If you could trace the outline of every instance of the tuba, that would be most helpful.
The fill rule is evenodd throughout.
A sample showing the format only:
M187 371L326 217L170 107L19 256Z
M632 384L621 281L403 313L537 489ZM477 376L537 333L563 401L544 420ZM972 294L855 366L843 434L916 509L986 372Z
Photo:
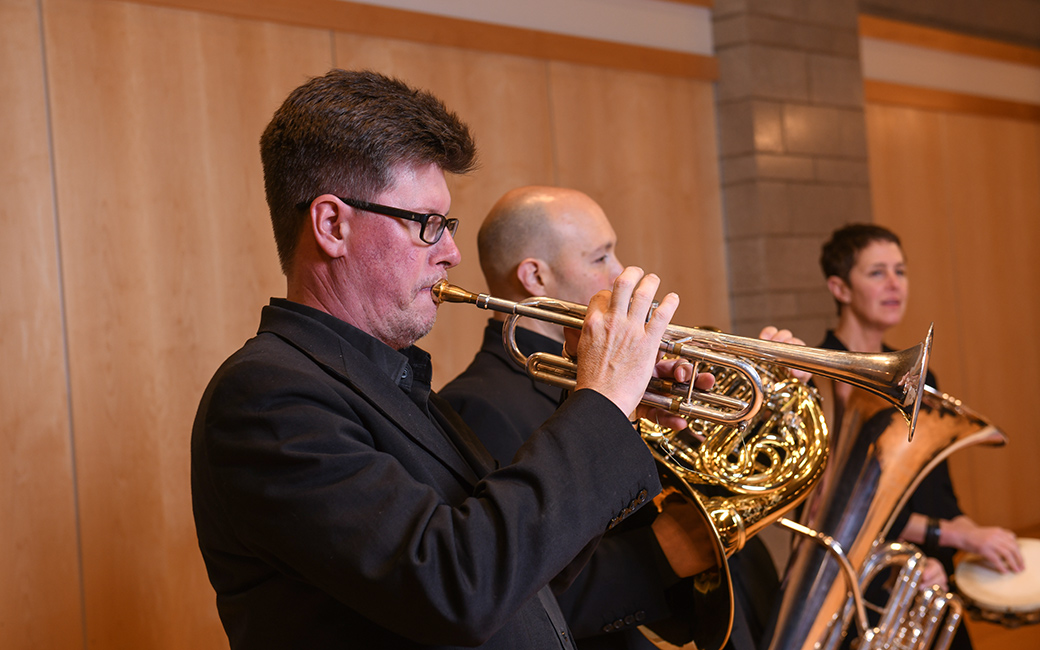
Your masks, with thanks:
M801 535L789 559L767 648L774 650L838 649L854 619L859 632L861 650L881 648L947 648L961 618L962 606L957 596L932 589L918 590L924 556L914 545L883 541L899 513L923 478L953 452L976 444L1001 445L1007 441L1004 433L956 399L925 386L914 443L909 445L892 410L869 394L854 390L835 420L841 423L832 437L829 463L815 491L805 502L800 524L781 517L778 523ZM880 610L878 626L869 625L861 592L875 577L888 570L898 571L888 602ZM820 381L824 393L834 388Z
M913 436L932 339L931 329L923 342L902 352L879 354L842 352L734 336L711 330L671 325L659 346L664 353L693 361L695 369L709 369L718 377L713 392L697 391L689 384L652 380L642 399L644 404L678 413L691 422L691 428L676 432L641 421L639 429L657 463L665 493L676 493L692 504L708 534L708 551L714 555L715 567L695 577L695 610L708 624L680 634L691 636L700 650L716 650L726 644L733 622L733 586L726 559L744 545L745 541L802 502L822 476L829 449L827 427L816 390L788 376L783 367L799 369L846 382L872 392L902 414ZM441 280L431 290L437 302L460 302L510 314L503 327L503 343L515 362L525 367L530 376L557 387L574 388L577 365L572 360L539 352L525 358L516 345L514 333L519 317L529 317L580 330L587 307L550 298L536 298L515 302L470 292ZM646 635L657 643L685 643L674 630L654 628Z

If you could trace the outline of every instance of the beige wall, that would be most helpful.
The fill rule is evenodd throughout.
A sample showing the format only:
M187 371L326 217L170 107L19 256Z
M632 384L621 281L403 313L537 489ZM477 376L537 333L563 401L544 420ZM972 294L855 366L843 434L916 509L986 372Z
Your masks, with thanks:
M280 16L294 3L254 2L270 19L107 0L0 0L0 80L2 228L0 239L0 354L0 628L4 650L47 648L226 648L197 545L190 510L188 440L197 400L217 365L255 331L261 304L284 291L265 209L257 143L266 121L291 88L333 66L368 66L432 89L475 128L483 166L477 173L453 181L453 214L462 220L459 240L464 259L451 278L465 287L483 288L475 253L475 232L484 213L501 193L521 183L558 183L582 188L603 204L622 236L621 257L665 274L669 288L684 295L683 318L729 325L724 291L701 283L671 241L668 226L698 247L697 270L724 281L711 81L638 69L473 50L318 27ZM451 306L424 344L436 357L435 382L440 385L464 367L477 347L486 315L473 307ZM349 4L327 0L309 3L334 25Z

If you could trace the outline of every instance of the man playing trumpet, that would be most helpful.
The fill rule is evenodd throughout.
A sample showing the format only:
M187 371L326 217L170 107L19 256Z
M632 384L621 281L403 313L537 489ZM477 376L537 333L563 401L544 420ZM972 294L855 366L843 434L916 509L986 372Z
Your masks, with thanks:
M579 568L612 521L624 521L662 491L653 457L630 423L652 373L668 371L685 381L692 379L689 364L655 365L662 335L679 302L673 293L647 318L660 281L635 267L622 271L609 290L594 294L576 352L579 360L576 390L530 436L509 465L499 467L454 411L431 390L431 358L414 344L431 329L438 309L430 288L460 261L446 173L466 173L473 167L476 149L468 128L433 95L377 73L334 70L295 89L280 107L260 139L267 199L287 292L262 309L258 333L216 371L200 403L192 434L191 467L193 506L199 544L225 631L233 649L473 647L524 650L575 648L549 583Z
M697 533L694 522L685 523L681 509L666 509L661 514L646 508L606 535L573 585L556 591L580 648L655 648L639 630L639 625L667 621L672 628L690 628L697 613L689 608L690 576L706 568L710 557L692 554L683 546L686 536ZM529 186L508 191L491 209L477 236L480 261L491 294L514 302L541 295L582 304L610 286L623 268L616 255L617 237L601 207L585 193L568 188ZM483 345L470 366L441 391L503 466L515 460L531 433L558 407L562 390L533 380L510 360L502 346L502 316L497 314L487 324ZM736 598L735 624L728 647L741 650L754 648L770 614L778 580L770 555L760 540L752 539L730 562ZM523 319L517 329L517 345L526 356L538 351L559 354L564 344L564 328L541 320ZM761 337L801 343L786 330L766 329Z

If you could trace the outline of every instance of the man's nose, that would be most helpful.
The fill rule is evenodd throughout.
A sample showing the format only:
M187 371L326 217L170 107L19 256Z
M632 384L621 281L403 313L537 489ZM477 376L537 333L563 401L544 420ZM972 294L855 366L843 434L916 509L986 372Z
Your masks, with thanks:
M440 264L446 264L449 269L459 264L461 260L461 254L455 242L454 237L449 231L445 230L440 240L434 245L436 252L435 263Z

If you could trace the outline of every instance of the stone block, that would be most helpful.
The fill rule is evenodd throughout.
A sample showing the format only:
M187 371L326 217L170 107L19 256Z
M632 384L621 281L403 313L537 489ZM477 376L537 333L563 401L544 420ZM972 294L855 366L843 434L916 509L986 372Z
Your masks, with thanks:
M866 159L825 158L821 157L814 157L815 179L820 182L827 183L856 185L869 187L870 183L869 170L869 165Z
M731 316L734 322L742 321L744 322L762 317L766 311L761 303L759 291L751 294L733 295L731 299Z
M759 15L748 15L742 27L743 37L749 42L809 52L825 53L839 56L858 57L859 47L859 35L855 29L838 29L833 27L810 24L790 19Z
M717 116L719 148L719 156L724 157L752 154L756 148L754 136L753 102L744 99L717 104Z
M718 85L719 101L727 102L739 99L750 98L808 102L809 96L808 68L805 53L781 48L756 45L742 45L721 50L717 55L720 75Z
M741 45L718 50L715 55L718 63L719 77L717 84L717 99L718 103L747 100L755 95L754 90L750 46L746 45Z
M836 28L858 29L858 17L859 13L858 0L803 0L805 15L809 22L825 25Z
M750 49L750 62L754 87L754 94L757 98L796 101L808 99L809 87L806 53L783 48L752 45Z
M783 123L786 149L789 153L854 158L866 158L866 127L863 109L825 107L791 103L783 106Z
M741 155L721 158L721 179L723 187L735 184L757 180L759 175L756 158L753 154Z
M790 224L794 216L789 195L789 183L766 181L756 182L756 193L757 209L763 224L762 232L770 234L786 233L790 231Z
M749 43L750 38L748 24L748 16L743 13L730 16L722 17L716 17L713 22L713 37L716 53L729 46Z
M795 312L796 299L789 291L764 289L734 297L733 305L733 316L741 320L760 319L773 319L793 316ZM757 336L757 331L752 334Z
M809 69L809 89L811 101L815 104L824 104L862 109L864 105L864 92L862 70L858 58L838 57L820 54L813 54L808 57Z
M718 109L719 155L724 156L745 155L757 152L783 153L782 104L778 102L769 102L744 99L720 103Z
M813 259L818 255L818 242L813 236L775 235L728 240L731 296L745 295L763 291L791 291L817 288L820 283Z
M732 294L746 293L760 290L762 278L766 278L765 265L765 239L760 237L737 239L727 238L728 262L730 277L730 288Z
M758 191L756 182L752 181L723 186L722 191L723 223L726 236L748 237L760 234L763 230L762 217L758 207Z
M795 19L806 23L837 27L853 28L857 25L858 11L858 0L747 0L747 12L754 14L760 14Z
M724 187L723 192L723 203L727 235L734 237L755 237L778 233L788 232L791 216L790 203L787 193L787 184L782 182L755 181Z
M816 346L823 340L826 330L832 326L832 319L828 318L794 313L774 313L770 311L769 303L760 296L745 296L745 305L738 311L735 306L733 313L733 333L741 336L756 337L765 326L771 325L776 327L789 329L795 336L805 341L807 345Z
M818 244L815 238L794 234L790 235L773 235L765 245L766 258L764 267L768 278L767 285L773 289L793 290L813 288L819 284L818 275L813 261L818 254Z
M758 152L782 153L784 149L782 111L782 104L777 102L753 101L751 105L751 118L753 123L754 141L754 149Z
M756 155L759 178L774 180L809 181L813 180L815 172L812 158L807 156L760 154Z
M752 154L750 155L740 155L723 158L721 166L723 186L757 180L780 180L810 182L816 178L813 157L769 154Z
M748 4L747 0L714 0L712 10L713 19L717 20L723 18L736 14L746 13Z
M828 233L848 223L871 220L871 203L869 187L809 183L807 184L791 184L788 188L792 213L792 230L801 233ZM818 257L818 249L821 242L817 236L816 244Z

